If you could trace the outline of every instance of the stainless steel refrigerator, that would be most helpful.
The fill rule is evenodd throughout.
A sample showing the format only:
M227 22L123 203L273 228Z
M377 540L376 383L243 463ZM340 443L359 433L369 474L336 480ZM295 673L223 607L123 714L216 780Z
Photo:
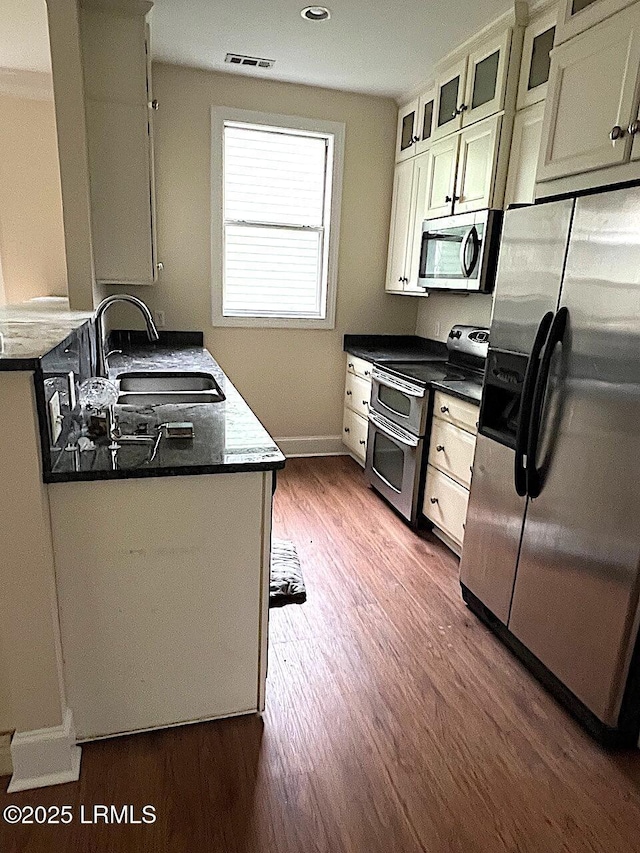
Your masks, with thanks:
M552 692L604 743L637 743L640 720L640 647L638 639L640 576L640 186L514 209L505 214L496 285L496 294L461 569L462 596L473 611L486 621Z

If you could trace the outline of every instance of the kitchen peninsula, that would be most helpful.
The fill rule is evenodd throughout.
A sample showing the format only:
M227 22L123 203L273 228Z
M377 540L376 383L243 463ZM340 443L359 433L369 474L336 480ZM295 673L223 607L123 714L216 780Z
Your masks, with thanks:
M96 348L91 317L57 308L28 322L17 320L18 308L0 309L0 326L4 347L0 359L0 466L11 487L3 490L0 544L10 578L3 606L2 638L11 654L15 733L12 744L13 790L32 785L35 777L74 778L80 758L75 741L262 710L265 690L272 492L276 471L284 466L284 456L204 346L200 333L164 333L157 344L142 343L137 333L119 333L109 375L177 371L210 375L225 394L220 402L150 406L143 403L114 407L128 433L153 432L162 422L192 422L193 439L159 442L152 460L150 445L110 448L107 436L94 440L95 447L80 452L74 442L74 400L78 385L90 374ZM53 764L37 766L43 743L54 728L59 748ZM61 413L57 433L51 402L56 393ZM19 639L32 632L26 655L18 653ZM25 585L30 585L31 600L28 615L22 599ZM32 613L34 595L41 607Z

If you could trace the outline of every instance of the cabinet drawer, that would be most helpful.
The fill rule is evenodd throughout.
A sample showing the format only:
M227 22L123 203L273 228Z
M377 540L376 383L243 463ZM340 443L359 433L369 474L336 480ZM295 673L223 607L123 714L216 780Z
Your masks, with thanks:
M347 371L363 378L369 381L371 380L372 364L369 362L347 353Z
M364 418L350 409L345 407L344 411L343 432L343 442L356 457L364 464L366 456L366 452L368 428L368 420Z
M369 404L371 392L371 383L347 371L345 387L345 405L352 409L363 417L368 418Z
M469 493L465 488L432 466L428 464L423 507L423 514L461 546L462 546Z
M479 413L479 407L466 401L453 397L442 392L436 392L434 398L434 417L441 419L473 434L477 434L477 424Z
M475 448L475 436L447 422L434 418L432 426L428 463L434 467L447 474L466 488L470 487L472 466Z

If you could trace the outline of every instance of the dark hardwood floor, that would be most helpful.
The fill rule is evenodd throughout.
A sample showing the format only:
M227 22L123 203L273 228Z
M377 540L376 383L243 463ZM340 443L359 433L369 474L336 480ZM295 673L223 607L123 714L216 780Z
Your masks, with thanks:
M267 709L263 719L246 717L84 745L82 778L78 783L0 798L0 804L72 804L77 812L80 804L155 805L159 817L155 825L129 826L79 825L19 828L0 823L1 853L81 852L262 853L612 853L640 852L640 752L609 754L598 748L461 602L455 557L430 535L415 536L365 484L361 470L348 458L289 461L276 492L274 533L297 543L308 588L308 603L272 611Z

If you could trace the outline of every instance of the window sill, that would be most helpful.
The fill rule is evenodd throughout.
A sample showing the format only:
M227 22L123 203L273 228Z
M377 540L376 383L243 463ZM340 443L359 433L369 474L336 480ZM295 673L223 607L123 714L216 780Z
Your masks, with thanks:
M331 330L335 328L335 319L330 317L324 319L316 318L248 317L223 316L214 314L212 318L212 326L217 327L251 328L274 329L306 329Z

